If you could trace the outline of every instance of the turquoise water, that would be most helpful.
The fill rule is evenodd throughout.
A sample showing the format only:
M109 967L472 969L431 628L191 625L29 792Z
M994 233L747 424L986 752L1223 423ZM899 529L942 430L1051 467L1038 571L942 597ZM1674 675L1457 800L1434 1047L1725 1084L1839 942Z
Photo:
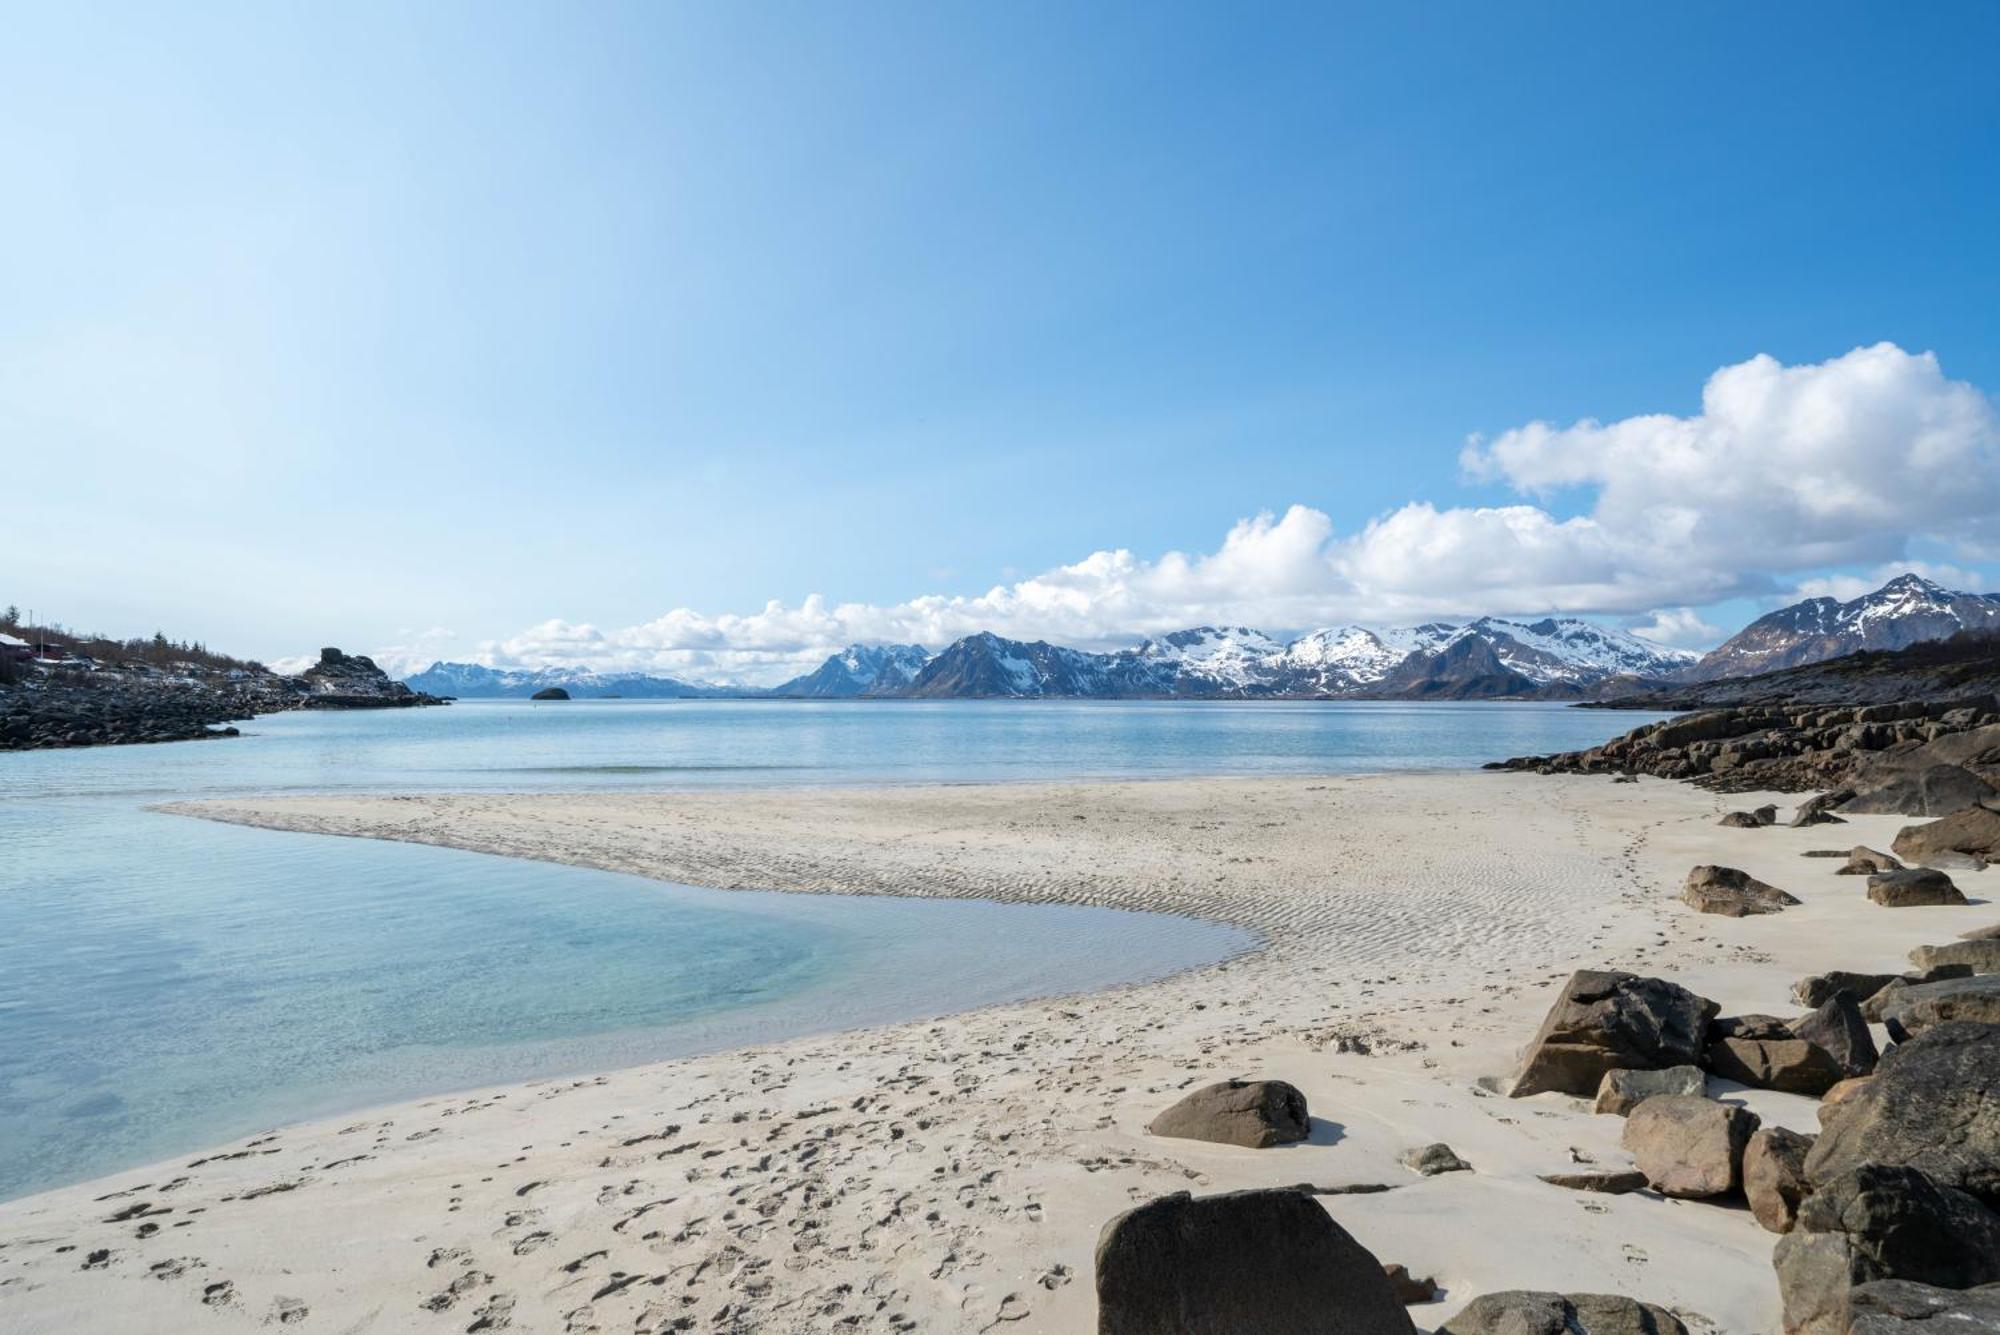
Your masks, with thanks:
M166 798L278 791L741 786L1464 767L1502 755L1591 745L1633 725L1635 716L1522 705L884 704L505 702L420 711L283 715L254 721L239 740L0 755L0 1199L185 1151L296 1119L474 1085L607 1068L806 1033L1144 979L1219 959L1251 943L1244 932L1182 919L1085 908L710 892L608 873L424 847L226 827L143 809Z

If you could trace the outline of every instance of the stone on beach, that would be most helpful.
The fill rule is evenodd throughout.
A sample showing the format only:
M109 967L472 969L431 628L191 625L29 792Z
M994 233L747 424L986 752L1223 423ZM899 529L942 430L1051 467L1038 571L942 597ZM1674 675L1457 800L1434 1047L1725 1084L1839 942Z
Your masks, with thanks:
M1915 771L1897 774L1875 785L1863 788L1839 809L1845 813L1943 817L2000 797L2000 788L1959 765L1938 764Z
M1753 1215L1764 1228L1777 1234L1791 1230L1800 1204L1805 1195L1804 1160L1815 1138L1780 1127L1759 1127L1746 1142L1743 1165L1743 1187Z
M1789 1028L1799 1037L1828 1052L1837 1064L1843 1078L1867 1075L1875 1068L1879 1054L1873 1037L1852 992L1841 989L1810 1013L1791 1022Z
M1817 1097L1849 1073L1830 1051L1796 1033L1787 1021L1769 1015L1744 1015L1715 1021L1705 1056L1705 1065L1712 1074L1752 1087Z
M1846 863L1835 872L1840 875L1873 875L1878 873L1904 870L1903 864L1893 856L1865 846L1856 846L1848 851Z
M1413 1335L1414 1328L1380 1262L1350 1236L1313 1197L1292 1189L1242 1191L1198 1198L1183 1192L1157 1199L1111 1219L1100 1234L1095 1259L1099 1335L1161 1335L1165 1332L1259 1331L1269 1335Z
M1655 1070L1620 1069L1607 1072L1599 1086L1593 1111L1600 1114L1626 1115L1647 1098L1667 1095L1698 1096L1705 1092L1705 1074L1699 1067L1690 1064Z
M1569 978L1529 1046L1524 1068L1510 1092L1515 1098L1553 1090L1586 1097L1595 1093L1606 1072L1616 1069L1656 1069L1698 1063L1708 1026L1719 1006L1669 981L1613 971L1579 970Z
M1823 1004L1836 993L1843 990L1851 992L1858 1002L1867 999L1903 976L1897 973L1863 973L1832 969L1826 973L1805 978L1794 984L1792 995L1799 1004L1815 1008Z
M1925 971L1944 966L1965 965L1975 974L2000 973L2000 936L1929 946L1921 946L1910 951L1908 957L1916 970Z
M1405 1166L1427 1177L1451 1172L1470 1171L1472 1166L1459 1157L1448 1145L1440 1142L1413 1149L1404 1154L1401 1161Z
M2000 1283L1966 1289L1949 1289L1902 1280L1884 1280L1861 1285L1847 1293L1847 1335L1972 1335L1976 1332L2000 1331Z
M1774 1254L1788 1335L1843 1335L1848 1329L1850 1289L1874 1281L1899 1279L1956 1289L2000 1281L2000 1218L1969 1194L1941 1184L1913 1167L1868 1163L1818 1183L1799 1209L1794 1227L1779 1242Z
M1553 1173L1539 1175L1540 1181L1569 1190L1618 1195L1642 1189L1649 1185L1645 1174L1637 1170L1587 1169L1578 1171Z
M1429 1303L1436 1300L1439 1295L1434 1277L1418 1277L1411 1273L1406 1266L1400 1263L1388 1263L1382 1268L1398 1300L1406 1306Z
M1687 1327L1675 1314L1657 1305L1618 1295L1572 1294L1522 1290L1481 1294L1439 1329L1439 1335L1687 1335Z
M1972 864L2000 861L2000 813L1983 806L1974 806L1928 823L1906 826L1893 838L1892 848L1896 855L1909 862L1931 864L1943 861Z
M1227 1080L1196 1089L1154 1118L1147 1128L1151 1134L1259 1149L1303 1141L1308 1135L1309 1120L1305 1096L1287 1082Z
M1741 1186L1742 1161L1747 1141L1760 1124L1757 1116L1746 1109L1696 1097L1669 1096L1646 1100L1628 1118L1620 1140L1653 1187L1664 1195L1685 1198L1701 1198L1726 1194Z
M1870 900L1887 907L1902 907L1963 905L1968 901L1947 874L1934 869L1916 868L1871 875L1868 879L1867 895Z
M1815 796L1799 806L1789 824L1795 829L1817 825L1845 823L1842 818L1834 815L1830 809L1842 804L1854 796L1852 788L1842 788Z
M1698 865L1690 871L1681 893L1682 900L1700 912L1735 917L1772 913L1800 903L1797 898L1738 869L1713 865Z
M2000 1025L2000 973L1989 973L1897 988L1883 1006L1883 1023L1898 1044L1936 1027L1957 1021Z
M1941 1185L1966 1190L1992 1206L2000 1206L2000 1047L2000 1026L1966 1022L1941 1024L1886 1052L1875 1075L1844 1103L1837 1117L1829 1120L1806 1160L1807 1180L1817 1192L1848 1171L1866 1164L1905 1165L1923 1170Z
M1760 828L1764 825L1752 812L1738 810L1726 813L1718 820L1717 824L1724 827L1753 829Z

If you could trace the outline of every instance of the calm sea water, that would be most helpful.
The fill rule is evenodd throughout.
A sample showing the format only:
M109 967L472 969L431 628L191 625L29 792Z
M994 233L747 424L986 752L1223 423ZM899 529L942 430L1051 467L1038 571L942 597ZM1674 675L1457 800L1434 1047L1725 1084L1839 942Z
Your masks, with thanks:
M236 828L143 810L166 798L263 792L756 786L1467 767L1494 757L1591 745L1637 723L1637 716L1532 705L1048 704L472 703L425 711L289 714L254 721L239 740L0 755L0 1199L305 1118L453 1088L624 1065L815 1031L937 1014L996 1001L1135 981L1219 959L1252 943L1237 930L1164 916L1079 908L710 892L613 874L431 848Z

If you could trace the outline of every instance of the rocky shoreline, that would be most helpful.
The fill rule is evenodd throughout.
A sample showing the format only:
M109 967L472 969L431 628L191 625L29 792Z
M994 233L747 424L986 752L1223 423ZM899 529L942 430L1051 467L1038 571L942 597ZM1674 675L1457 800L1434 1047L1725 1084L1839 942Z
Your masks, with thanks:
M445 704L445 699L413 690L387 676L371 659L326 647L316 665L296 675L247 670L166 672L131 666L88 669L61 665L39 668L0 688L0 750L26 750L223 738L239 735L233 724L260 715L299 709L405 708Z

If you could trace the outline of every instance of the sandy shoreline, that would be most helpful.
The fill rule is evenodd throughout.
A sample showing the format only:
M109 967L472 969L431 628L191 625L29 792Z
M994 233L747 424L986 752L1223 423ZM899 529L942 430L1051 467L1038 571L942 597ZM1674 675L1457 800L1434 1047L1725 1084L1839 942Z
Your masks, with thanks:
M1379 1257L1436 1277L1448 1299L1411 1312L1429 1328L1481 1291L1519 1287L1621 1292L1696 1313L1730 1332L1778 1328L1768 1235L1741 1208L1566 1192L1535 1179L1584 1158L1621 1166L1620 1123L1561 1096L1494 1097L1561 977L1577 966L1622 966L1676 978L1733 1010L1791 1011L1790 980L1831 967L1896 968L1905 950L1990 921L1992 907L1883 911L1804 848L1888 843L1899 816L1807 830L1717 828L1724 799L1663 782L1457 773L1350 778L1219 779L743 793L317 797L179 804L168 809L270 827L410 840L587 865L719 888L963 896L1181 912L1258 930L1267 949L1153 984L375 1110L0 1205L0 1324L21 1331L237 1329L277 1322L309 1330L1087 1330L1092 1320L1090 1252L1105 1218L1155 1194L1301 1182L1395 1184L1382 1195L1328 1197L1333 1214ZM1143 1124L1188 1086L1231 1075L1283 1077L1305 1090L1320 1125L1309 1144L1257 1152L1147 1136ZM1744 867L1806 901L1770 919L1697 916L1673 898L1688 865L1706 860ZM1450 1143L1477 1171L1422 1180L1396 1162L1405 1149L1438 1139ZM1769 1121L1815 1130L1812 1100L1755 1092L1746 1100Z

